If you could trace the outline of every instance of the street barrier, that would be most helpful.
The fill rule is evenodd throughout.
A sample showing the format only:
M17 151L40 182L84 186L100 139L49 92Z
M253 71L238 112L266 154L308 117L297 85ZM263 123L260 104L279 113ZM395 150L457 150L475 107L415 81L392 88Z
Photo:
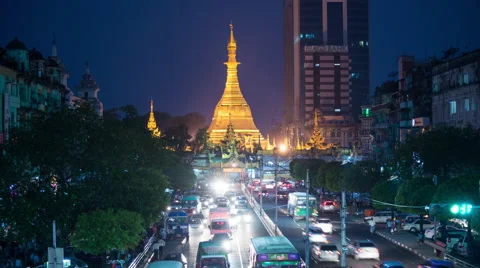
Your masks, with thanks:
M448 254L445 254L444 258L445 260L449 260L453 262L454 263L456 268L478 268L478 265L471 264L459 259L460 258L456 258Z
M148 260L146 263L142 265L142 262L144 259L149 257L148 254L150 251L150 249L156 237L152 236L144 247L144 249L132 262L128 267L129 268L135 268L139 267L142 268L146 266L146 264L148 264Z
M264 226L267 231L270 235L271 236L284 236L280 229L275 224L260 206L258 203L249 192L246 188L244 184L242 184L242 190L250 204L252 208ZM303 259L301 259L302 265L302 267L306 267L306 265ZM276 233L275 231L276 228Z

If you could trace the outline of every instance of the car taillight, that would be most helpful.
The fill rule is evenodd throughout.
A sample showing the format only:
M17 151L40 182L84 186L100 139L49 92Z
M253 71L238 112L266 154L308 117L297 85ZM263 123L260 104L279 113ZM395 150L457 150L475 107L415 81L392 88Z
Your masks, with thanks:
M362 250L363 249L359 248L358 247L357 252L361 253L359 252L362 252Z
M341 255L341 252L340 251L336 251L338 255Z

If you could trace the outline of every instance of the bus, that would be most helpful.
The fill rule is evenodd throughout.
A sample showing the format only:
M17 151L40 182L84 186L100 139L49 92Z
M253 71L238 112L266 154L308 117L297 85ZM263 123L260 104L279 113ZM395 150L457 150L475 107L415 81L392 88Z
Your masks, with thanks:
M193 214L197 214L202 212L201 202L200 201L199 196L185 196L182 200L182 209L190 216Z
M285 236L275 236L269 237L259 237L251 238L249 253L249 257L250 267L255 268L265 267L266 268L301 268L303 263L299 253L290 241Z
M290 215L294 220L299 219L305 219L307 214L306 213L306 202L307 196L305 192L293 192L288 195L288 204L287 209L289 217ZM315 219L318 215L317 204L317 200L315 196L309 194L309 215L311 219Z

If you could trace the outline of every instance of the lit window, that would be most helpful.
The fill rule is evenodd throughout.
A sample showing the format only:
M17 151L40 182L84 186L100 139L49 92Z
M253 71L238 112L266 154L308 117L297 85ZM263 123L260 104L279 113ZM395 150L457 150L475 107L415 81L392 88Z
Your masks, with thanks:
M464 110L466 111L470 111L470 101L467 97L465 100L464 98Z
M315 67L319 67L321 65L317 63L316 62Z
M305 36L302 34L300 34L300 38L303 38Z
M439 85L438 84L434 84L433 87L433 92L438 92L439 90Z
M369 45L368 42L368 41L365 42L366 44L367 47Z
M469 83L469 78L468 73L464 73L463 76L463 84L468 85Z
M450 115L452 115L456 114L456 101L450 101Z
M470 107L472 111L475 111L476 109L476 103L474 98L473 100L472 98Z
M359 44L362 48L364 45L364 41L359 41Z
M341 109L337 109L339 108L335 109L335 112L341 112Z
M334 66L340 66L340 63L334 63Z

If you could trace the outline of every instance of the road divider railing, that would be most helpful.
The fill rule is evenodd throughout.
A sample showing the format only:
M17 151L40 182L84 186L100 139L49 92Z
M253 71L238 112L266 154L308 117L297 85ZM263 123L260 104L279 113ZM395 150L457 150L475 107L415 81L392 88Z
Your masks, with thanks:
M444 258L445 260L449 260L453 262L456 268L477 268L480 266L472 264L462 260L458 258L456 258L448 254L445 254Z
M147 266L150 258L151 258L151 254L148 253L152 253L151 247L155 239L155 236L151 236L144 248L143 251L132 261L128 267L129 268L142 268L146 267L146 264Z
M253 196L250 193L246 188L244 184L242 184L242 190L245 195L249 201L250 205L264 226L267 231L270 235L271 236L284 236L280 229L278 227L270 218L260 206ZM302 267L305 267L306 265L303 259L301 259L302 265ZM276 206L275 209L279 209Z

